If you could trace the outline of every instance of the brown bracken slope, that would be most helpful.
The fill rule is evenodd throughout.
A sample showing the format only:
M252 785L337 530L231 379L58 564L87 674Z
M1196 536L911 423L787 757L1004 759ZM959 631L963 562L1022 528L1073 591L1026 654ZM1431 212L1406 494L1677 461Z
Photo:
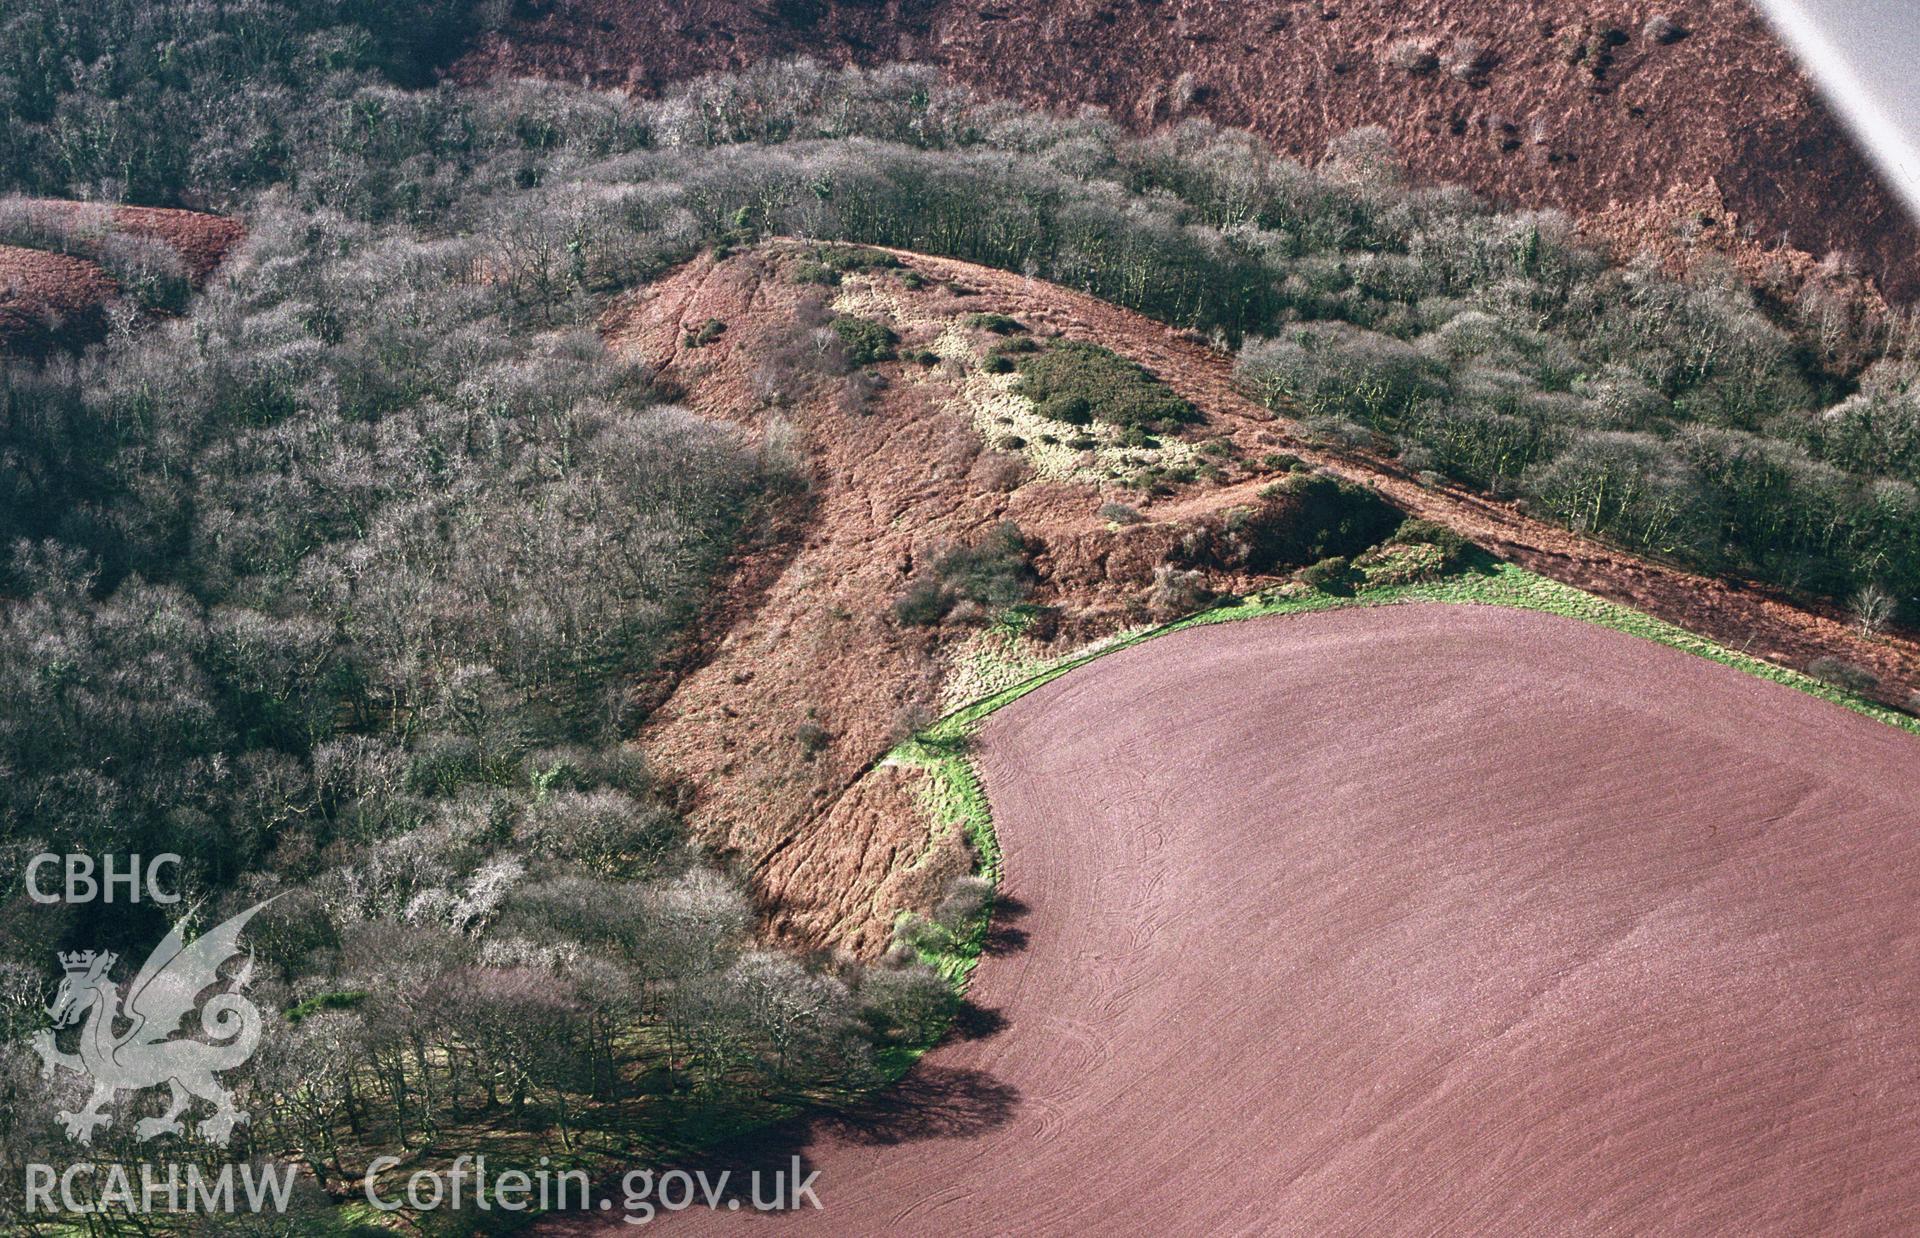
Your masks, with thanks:
M699 1208L657 1221L674 1234L1344 1234L1903 1233L1920 1226L1920 1039L1920 947L1910 912L1920 891L1920 836L1907 826L1919 790L1913 736L1729 668L1571 619L1491 608L1410 604L1181 631L1097 661L1018 700L988 722L979 758L1006 856L1004 894L1021 913L979 967L969 996L989 1013L918 1064L892 1110L811 1120L773 1133L743 1163L809 1169L822 1207L771 1219ZM613 1232L623 1225L592 1215L549 1220L551 1233Z
M1854 254L1896 299L1920 293L1920 233L1760 17L1744 0L1665 0L1653 6L1561 3L1555 0L1090 0L795 0L545 0L455 66L464 81L504 74L581 78L646 92L701 73L803 54L832 63L930 62L985 92L1049 106L1098 105L1140 129L1195 115L1255 130L1292 155L1315 160L1332 137L1360 125L1385 125L1420 179L1462 183L1504 203L1568 208L1625 249L1669 249L1677 229L1747 252L1755 245L1786 252L1782 273L1835 249ZM1673 23L1663 39L1645 27L1654 11ZM1424 68L1411 39L1444 63Z
M889 607L928 560L1010 518L1043 542L1044 601L1066 606L1079 630L1111 631L1129 620L1115 602L1142 593L1175 537L1173 526L1151 522L1113 531L1095 514L1102 497L1092 486L1032 481L1011 487L1005 475L1014 462L990 449L967 418L951 409L957 376L898 362L883 366L890 383L858 405L848 405L835 386L809 391L795 374L789 332L817 292L792 282L792 249L777 246L717 262L704 257L614 308L606 324L611 348L686 389L690 407L776 439L794 434L806 454L810 488L742 551L714 608L696 627L705 640L660 699L638 741L661 779L679 788L692 825L704 842L740 859L777 935L872 954L885 945L896 912L933 906L947 881L971 866L960 838L930 838L912 771L873 766L876 758L939 709L938 694L953 647L973 630L963 624L917 627L895 623ZM936 285L916 294L897 289L902 304L953 315L998 304ZM728 325L717 341L690 347L688 332L713 319ZM905 345L932 342L928 329L896 320ZM781 380L773 393L756 385L769 356Z
M108 303L121 291L114 279L95 262L74 255L0 245L0 350L31 356L90 343L105 335ZM238 220L181 209L108 205L48 199L12 199L54 219L103 231L112 230L168 245L178 254L186 275L195 287L202 286L245 232Z
M905 628L888 611L930 557L1012 518L1037 545L1038 601L1058 620L1052 653L1151 619L1154 575L1194 525L1249 503L1276 475L1263 461L1278 450L1375 488L1402 510L1450 525L1499 556L1796 669L1825 654L1871 667L1894 702L1920 683L1920 648L1902 635L1864 639L1839 615L1754 587L1653 564L1531 518L1508 505L1445 486L1428 487L1372 456L1328 453L1232 388L1229 358L1163 325L1058 286L952 260L898 254L925 286L912 290L893 272L840 288L902 335L902 352L936 342L941 324L984 311L1011 314L1040 334L1098 341L1149 368L1207 415L1199 434L1232 442L1223 477L1152 495L1080 478L1029 477L967 417L963 395L979 380L976 362L958 354L929 369L902 360L875 367L886 384L855 405L836 388L765 387L764 374L789 372L790 329L820 292L792 281L799 244L777 243L716 261L705 256L616 305L603 324L611 349L683 387L694 410L799 445L811 490L742 553L680 672L661 688L639 742L663 780L679 788L696 834L741 861L779 937L870 954L884 945L895 912L927 908L968 860L957 837L929 838L912 771L873 764L911 725L914 705L938 712L940 688L975 629L963 622ZM1110 500L1137 506L1139 522L1116 526L1097 513ZM1241 593L1264 582L1215 574L1213 588ZM726 329L697 348L689 339L712 320Z
M35 356L56 348L92 342L106 331L105 305L119 291L114 281L94 263L79 258L0 244L0 349Z
M205 282L231 249L244 235L244 227L235 219L199 212L179 209L121 205L110 208L112 221L123 232L168 244L178 253L193 283L197 286Z

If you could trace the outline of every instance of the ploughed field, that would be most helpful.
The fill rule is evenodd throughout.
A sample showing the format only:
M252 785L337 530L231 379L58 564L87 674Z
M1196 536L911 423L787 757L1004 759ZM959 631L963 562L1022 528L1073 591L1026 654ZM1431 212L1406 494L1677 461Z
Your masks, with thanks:
M826 1209L773 1219L695 1210L670 1219L675 1232L703 1225L833 1233L1803 1231L1901 1232L1920 1224L1920 830L1915 738L1829 704L1690 655L1566 618L1493 608L1426 604L1364 608L1190 629L1111 655L1029 694L988 720L977 753L1005 853L1004 912L958 1033L910 1073L895 1110L789 1128L767 1138L769 1165L799 1152Z

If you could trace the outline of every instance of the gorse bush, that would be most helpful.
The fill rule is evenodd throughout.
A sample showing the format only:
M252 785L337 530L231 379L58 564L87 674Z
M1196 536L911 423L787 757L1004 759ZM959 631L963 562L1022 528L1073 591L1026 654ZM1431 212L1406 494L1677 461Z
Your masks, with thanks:
M1199 419L1198 411L1148 371L1108 349L1086 342L1058 340L1031 354L1019 356L1014 364L1020 376L1012 390L1033 401L1040 415L1071 424L1086 424L1093 420L1120 427L1159 432Z
M897 268L901 266L900 260L892 255L874 249L858 246L825 246L815 251L815 259L823 265L838 272L861 272Z
M1300 581L1314 588L1329 592L1343 591L1352 578L1352 566L1348 557L1332 556L1317 561L1299 570L1297 576Z
M726 324L719 319L709 318L698 327L689 329L686 334L685 343L688 348L699 348L716 341L726 330Z
M898 336L883 323L858 316L842 315L833 320L833 329L844 349L848 362L855 365L865 365L894 358Z
M1465 560L1473 551L1473 545L1459 533L1437 522L1409 517L1394 532L1385 544L1400 546L1432 546L1440 552L1444 566L1451 567Z
M822 263L802 260L793 266L790 277L795 283L825 286L830 287L839 285L842 278L841 272Z
M1232 508L1223 515L1199 523L1184 538L1177 551L1179 560L1187 566L1251 573L1265 573L1300 567L1330 556L1352 556L1382 541L1402 523L1402 514L1369 489L1324 474L1294 473L1262 489L1255 505Z
M905 626L929 626L940 623L953 607L956 600L951 592L936 579L920 579L911 583L908 588L895 602L892 608L895 619Z
M975 543L957 548L942 556L935 566L936 577L959 596L987 607L1004 610L1030 596L1035 578L1028 541L1016 523L1004 521Z
M1028 540L1016 524L1006 520L978 540L948 549L933 561L929 569L914 580L892 608L897 621L910 626L936 624L946 618L963 600L987 611L1000 612L1025 600L1031 593L1036 580Z
M1854 693L1870 693L1877 687L1880 679L1872 671L1855 663L1840 658L1823 656L1814 659L1808 663L1807 672L1814 677Z

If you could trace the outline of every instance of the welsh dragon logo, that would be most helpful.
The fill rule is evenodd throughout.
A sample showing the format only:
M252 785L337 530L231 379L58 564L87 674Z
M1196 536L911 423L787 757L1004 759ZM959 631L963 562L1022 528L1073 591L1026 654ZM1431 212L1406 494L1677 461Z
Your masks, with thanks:
M96 1130L110 1121L106 1109L120 1089L145 1090L168 1084L172 1102L166 1115L140 1120L134 1129L141 1140L184 1132L180 1117L196 1097L215 1106L214 1115L198 1124L199 1135L221 1146L228 1145L234 1125L249 1120L214 1076L247 1063L257 1049L263 1025L258 1007L241 995L252 977L252 956L234 977L224 982L219 969L242 954L237 939L253 916L273 900L254 905L187 944L182 928L192 911L171 929L123 993L108 974L118 957L110 952L87 951L58 955L66 974L47 1012L55 1029L81 1024L78 1054L65 1054L56 1047L54 1029L42 1029L31 1042L44 1062L42 1074L50 1078L57 1068L91 1077L94 1088L81 1110L57 1114L70 1139L90 1145ZM183 1023L197 1012L206 1041L181 1036ZM199 1004L200 994L224 983L225 987Z

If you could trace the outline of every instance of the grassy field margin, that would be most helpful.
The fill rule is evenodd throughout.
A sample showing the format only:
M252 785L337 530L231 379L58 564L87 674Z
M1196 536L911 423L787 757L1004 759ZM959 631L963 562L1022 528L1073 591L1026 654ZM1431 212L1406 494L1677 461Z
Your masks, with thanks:
M1914 734L1920 734L1920 721L1811 676L1724 646L1665 621L1504 562L1488 562L1427 581L1344 592L1282 590L1239 598L1166 624L1130 633L1064 656L1015 683L957 708L886 755L882 762L918 769L928 780L920 801L932 818L930 834L935 841L960 829L973 847L977 874L999 889L1003 859L985 790L969 752L971 739L989 716L1017 699L1094 660L1172 632L1200 626L1265 617L1417 602L1500 606L1566 616L1688 652L1805 693ZM970 932L955 935L946 948L922 951L924 960L939 970L963 998L990 931L992 902ZM1009 659L1020 658L1010 642L998 645Z

